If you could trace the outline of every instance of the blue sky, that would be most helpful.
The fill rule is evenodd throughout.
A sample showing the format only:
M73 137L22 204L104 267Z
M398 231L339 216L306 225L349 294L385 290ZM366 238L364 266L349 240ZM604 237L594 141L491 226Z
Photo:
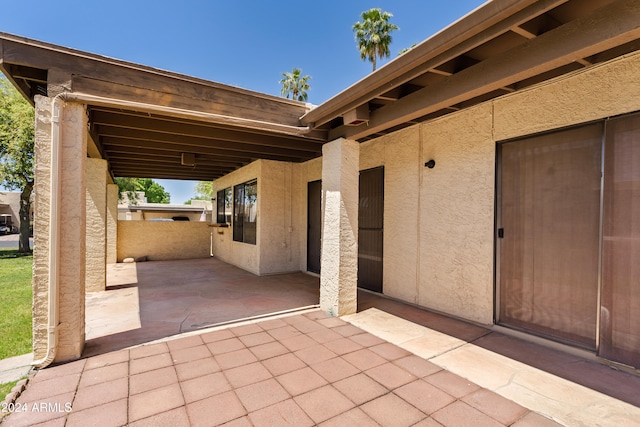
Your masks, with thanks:
M351 25L359 20L361 12L374 6L394 14L392 20L400 29L392 33L391 58L379 62L379 67L395 57L400 50L424 40L482 4L485 0L457 0L449 1L427 0L328 0L304 2L273 0L180 0L112 0L100 2L72 0L32 0L3 4L0 16L0 31L171 71L274 95L279 95L282 73L296 67L311 76L308 102L320 104L364 77L371 71L371 64L360 60ZM171 203L181 203L191 198L193 183L159 180L171 194Z

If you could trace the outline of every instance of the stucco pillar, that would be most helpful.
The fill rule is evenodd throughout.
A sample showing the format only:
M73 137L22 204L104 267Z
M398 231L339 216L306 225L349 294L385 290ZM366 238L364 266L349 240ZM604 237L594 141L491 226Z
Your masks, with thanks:
M322 179L323 205L323 221L321 259L320 300L321 309L331 315L339 316L355 313L357 309L358 226L359 156L359 144L355 141L339 139L323 145Z
M102 291L106 290L106 247L107 203L107 162L101 159L87 158L86 163L86 292Z
M87 151L87 117L83 104L63 103L60 113L60 168L58 172L60 185L59 214L59 320L58 350L55 362L80 358L84 345L85 329L85 285L86 253L86 174L85 166Z
M60 103L60 107L55 112L52 98L36 96L35 181L33 295L33 335L34 359L39 360L47 356L47 333L49 321L48 303L52 280L57 284L57 303L54 309L57 313L56 331L57 339L55 363L80 358L84 345L85 319L85 222L86 218L85 167L87 148L87 119L84 107L79 104ZM54 121L59 124L59 144L57 165L53 160ZM57 176L57 186L52 184L52 176ZM58 268L52 268L52 263L56 264Z
M115 184L107 184L107 207L106 230L106 264L117 263L117 231L118 209L118 195L119 197L118 186Z

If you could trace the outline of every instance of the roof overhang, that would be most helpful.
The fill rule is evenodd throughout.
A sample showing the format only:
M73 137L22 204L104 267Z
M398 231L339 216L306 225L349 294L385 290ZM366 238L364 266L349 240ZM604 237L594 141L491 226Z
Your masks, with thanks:
M328 131L330 140L341 137L363 141L421 122L441 116L613 58L640 49L640 3L636 0L492 0L477 9L304 115L301 124ZM368 117L358 127L344 120L355 111L368 111Z
M113 176L205 180L215 179L257 159L301 162L320 156L322 144L340 137L365 141L417 123L423 122L640 49L640 3L636 0L492 0L317 107L299 102L10 35L0 33L0 68L31 103L36 95L57 96L87 105L92 143L88 155L107 159Z
M107 159L113 176L177 179L210 180L224 175L257 159L267 159L300 162L320 156L327 134L301 125L299 118L312 107L308 104L78 51L7 34L0 33L0 68L31 103L38 94L86 104L93 144L89 149L90 156ZM195 157L195 162L184 165L183 154Z

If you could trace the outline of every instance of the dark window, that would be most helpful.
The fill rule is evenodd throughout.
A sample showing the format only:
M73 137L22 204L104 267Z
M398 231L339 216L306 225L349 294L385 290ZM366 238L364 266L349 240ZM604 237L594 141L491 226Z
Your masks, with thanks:
M257 180L252 180L236 186L234 186L234 202L233 235L233 240L246 243L256 244L257 207Z
M217 191L217 217L216 221L218 224L231 223L231 207L232 205L231 188L225 188L227 189Z

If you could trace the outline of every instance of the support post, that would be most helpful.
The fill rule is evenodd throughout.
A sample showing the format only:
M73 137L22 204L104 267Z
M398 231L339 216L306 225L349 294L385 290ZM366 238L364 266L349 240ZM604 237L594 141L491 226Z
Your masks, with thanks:
M106 253L107 209L107 160L92 158L86 158L86 270L86 292L104 291L106 287Z
M323 145L322 191L323 195L323 219L321 261L320 298L321 309L330 315L339 316L355 313L357 309L358 230L359 182L359 144L353 140L339 139Z

